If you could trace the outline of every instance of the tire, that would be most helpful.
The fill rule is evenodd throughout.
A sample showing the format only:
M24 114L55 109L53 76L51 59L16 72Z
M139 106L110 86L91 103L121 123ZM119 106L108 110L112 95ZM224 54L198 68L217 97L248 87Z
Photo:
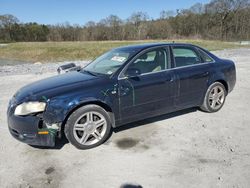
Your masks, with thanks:
M69 142L77 148L82 150L86 149L90 149L98 146L105 142L108 139L112 132L111 129L111 123L110 118L108 114L104 109L97 105L88 105L81 107L72 113L69 117L66 123L64 131L65 135Z
M223 106L225 102L227 94L227 92L224 85L223 84L219 82L214 82L216 83L211 84L207 90L207 92L206 92L202 106L200 107L201 109L202 110L209 113L213 113L219 111Z

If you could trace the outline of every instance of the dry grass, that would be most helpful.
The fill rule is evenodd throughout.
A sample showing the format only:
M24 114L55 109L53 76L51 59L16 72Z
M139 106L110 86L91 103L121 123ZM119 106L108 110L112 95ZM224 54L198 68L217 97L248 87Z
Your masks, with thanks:
M36 62L38 61L43 62L53 62L57 61L78 60L85 60L92 59L109 50L116 47L128 45L133 44L143 43L162 42L171 42L173 41L160 40L148 40L146 41L102 41L80 42L26 42L10 43L9 45L0 48L0 59L21 60L19 61ZM232 48L237 48L241 46L234 43L217 41L195 40L176 40L176 42L187 43L191 43L205 48L209 50L218 50Z

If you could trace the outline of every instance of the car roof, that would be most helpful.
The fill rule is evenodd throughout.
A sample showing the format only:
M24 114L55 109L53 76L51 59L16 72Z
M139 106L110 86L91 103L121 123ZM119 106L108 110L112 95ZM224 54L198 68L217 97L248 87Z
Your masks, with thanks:
M120 47L118 48L114 48L117 50L138 50L138 51L154 47L169 45L185 46L194 46L194 45L186 43L176 43L172 42L174 43L147 43L132 45Z

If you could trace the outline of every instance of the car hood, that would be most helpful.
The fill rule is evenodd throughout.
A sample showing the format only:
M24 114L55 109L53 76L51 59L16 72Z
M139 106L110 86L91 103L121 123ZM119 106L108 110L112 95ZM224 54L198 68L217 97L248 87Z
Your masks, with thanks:
M18 91L14 96L15 99L20 102L24 100L25 99L36 99L36 96L50 93L50 94L54 93L63 92L67 90L72 90L77 86L85 84L86 82L90 82L94 80L98 79L98 77L84 72L79 72L73 71L75 72L71 72L56 76L55 76L35 82L25 86ZM62 91L60 91L60 88L63 88ZM49 96L47 95L47 97L51 97ZM55 92L50 92L53 91Z

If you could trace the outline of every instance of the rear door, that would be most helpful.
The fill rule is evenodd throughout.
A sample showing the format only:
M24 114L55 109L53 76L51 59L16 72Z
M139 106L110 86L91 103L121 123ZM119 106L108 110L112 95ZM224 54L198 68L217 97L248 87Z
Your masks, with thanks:
M178 90L175 102L175 106L180 109L200 105L201 101L203 100L204 94L207 88L207 83L210 71L210 64L203 61L199 53L196 48L191 46L187 46L173 45L172 48L173 56L175 67L173 70L177 80Z

